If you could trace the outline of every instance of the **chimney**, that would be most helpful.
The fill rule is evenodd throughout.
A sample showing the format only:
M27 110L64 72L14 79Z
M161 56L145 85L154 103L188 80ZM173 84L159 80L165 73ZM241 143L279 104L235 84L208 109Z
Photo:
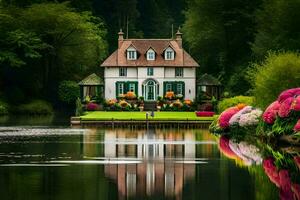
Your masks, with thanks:
M119 38L118 36L118 48L120 48L123 42L124 38L124 32L123 34L122 29L120 29L120 32L118 34Z
M176 40L180 48L182 48L182 33L180 31L180 27L179 27L176 33Z

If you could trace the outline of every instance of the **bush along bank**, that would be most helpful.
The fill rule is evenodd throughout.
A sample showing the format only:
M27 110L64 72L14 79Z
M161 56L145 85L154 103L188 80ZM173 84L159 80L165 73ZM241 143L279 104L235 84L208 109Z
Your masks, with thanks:
M233 138L242 139L246 136L257 136L265 138L274 139L277 141L285 142L292 144L300 145L300 88L294 88L283 91L274 102L270 104L264 112L257 108L243 104L239 104L236 106L227 108L210 126L210 131L215 134L228 135Z
M295 88L283 91L274 102L269 105L263 114L262 120L257 128L257 134L260 135L274 137L287 136L291 136L300 137L300 88Z
M260 109L244 104L238 104L238 105L231 107L228 108L220 114L220 116L216 119L214 121L210 126L210 130L212 133L221 134L229 134L236 137L236 138L245 136L247 134L255 135L255 129L257 125L262 114L262 112Z
M49 115L54 113L53 107L52 106L49 102L42 100L32 100L30 102L14 106L10 106L10 108L9 113L13 114L30 115Z

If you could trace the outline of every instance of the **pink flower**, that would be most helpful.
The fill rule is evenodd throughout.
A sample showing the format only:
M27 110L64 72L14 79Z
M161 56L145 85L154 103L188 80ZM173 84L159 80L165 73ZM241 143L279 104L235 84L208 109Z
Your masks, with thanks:
M296 111L300 111L300 96L297 96L294 100L293 102L292 109Z
M278 187L280 187L280 180L278 172L275 165L274 164L274 159L272 158L268 158L263 161L263 167L265 172L271 181L272 182Z
M274 102L268 106L268 107L265 111L263 115L263 118L264 122L268 123L269 124L273 124L276 118L280 105L278 101L276 101Z
M284 91L280 94L278 98L278 102L282 103L283 102L288 98L298 96L296 95L300 95L300 88L292 88L294 89L289 89Z
M87 104L86 109L89 111L93 111L97 110L99 106L98 105L98 104L90 102L90 103Z
M295 162L299 169L300 171L300 156L295 156L294 158L294 162Z
M291 189L291 182L288 171L286 170L281 170L279 171L280 185L280 199L283 200L293 200L293 193Z
M299 119L294 127L293 131L294 130L296 132L300 132L300 119Z
M227 157L233 159L239 159L239 158L232 150L229 145L229 139L225 136L221 136L220 140L219 141L219 147L221 152Z
M219 126L224 129L229 127L229 122L232 116L238 112L240 110L236 107L231 107L222 112L218 120Z
M300 185L298 184L292 184L292 190L294 194L294 199L296 200L300 200Z
M285 99L280 105L278 113L279 116L283 118L288 117L288 116L290 112L291 106L293 102L294 98L292 97L288 97L290 98Z

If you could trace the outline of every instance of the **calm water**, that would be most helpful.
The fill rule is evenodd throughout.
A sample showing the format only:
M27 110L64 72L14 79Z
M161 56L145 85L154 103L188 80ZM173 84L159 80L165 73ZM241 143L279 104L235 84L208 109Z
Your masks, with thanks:
M58 200L107 199L111 200L116 199L221 199L225 200L256 199L279 199L279 192L275 185L270 182L260 164L259 155L257 161L231 158L225 148L220 153L219 146L219 139L212 135L206 130L150 129L152 130L118 129L76 129L53 127L49 128L40 126L34 127L22 126L14 127L2 126L0 132L0 199L27 200L53 199Z

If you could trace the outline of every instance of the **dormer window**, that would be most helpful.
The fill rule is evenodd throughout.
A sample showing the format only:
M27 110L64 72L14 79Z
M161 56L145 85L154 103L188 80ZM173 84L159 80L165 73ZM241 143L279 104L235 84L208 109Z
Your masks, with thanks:
M165 51L165 60L174 60L174 50L172 48L168 47Z
M147 60L155 60L155 51L151 49L150 48L147 52Z
M137 52L135 48L131 47L127 49L127 60L136 60L137 58Z

